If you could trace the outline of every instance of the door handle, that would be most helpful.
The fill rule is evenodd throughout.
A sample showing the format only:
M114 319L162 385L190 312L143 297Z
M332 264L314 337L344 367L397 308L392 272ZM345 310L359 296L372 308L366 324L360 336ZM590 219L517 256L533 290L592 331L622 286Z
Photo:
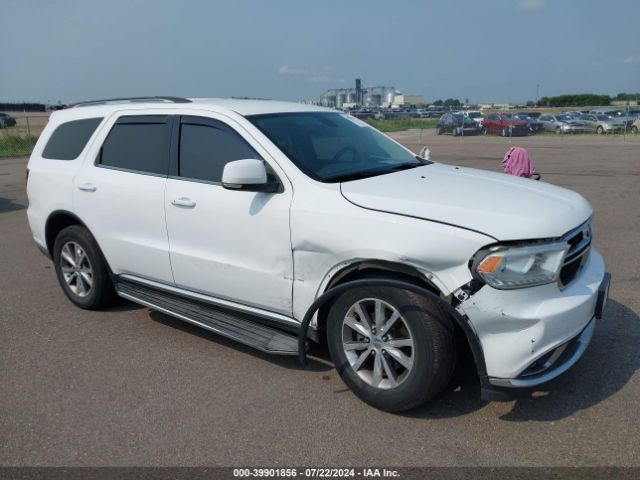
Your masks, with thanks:
M181 207L192 208L196 206L196 202L187 197L179 197L172 200L171 203L175 206Z
M95 192L97 187L90 183L84 183L78 186L79 191L80 190L88 192Z

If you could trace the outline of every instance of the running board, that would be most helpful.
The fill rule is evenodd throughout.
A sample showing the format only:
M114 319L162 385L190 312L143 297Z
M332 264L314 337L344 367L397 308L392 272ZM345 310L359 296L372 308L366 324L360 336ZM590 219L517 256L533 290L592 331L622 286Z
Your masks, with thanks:
M122 297L174 317L188 322L236 341L243 344L271 354L298 355L298 338L260 323L253 316L239 312L224 309L145 285L121 278L116 281L116 292ZM259 321L264 323L264 318Z

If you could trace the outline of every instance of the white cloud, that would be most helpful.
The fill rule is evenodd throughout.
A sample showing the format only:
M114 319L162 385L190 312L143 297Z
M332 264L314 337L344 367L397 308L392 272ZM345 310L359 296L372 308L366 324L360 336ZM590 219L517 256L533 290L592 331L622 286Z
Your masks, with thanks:
M306 75L307 71L306 70L301 68L291 67L287 65L282 65L278 70L278 74L281 75L288 75L297 76Z
M521 0L518 7L522 10L531 11L537 11L545 8L545 0Z
M638 54L633 54L628 56L624 59L624 63L640 63L640 53L636 53Z

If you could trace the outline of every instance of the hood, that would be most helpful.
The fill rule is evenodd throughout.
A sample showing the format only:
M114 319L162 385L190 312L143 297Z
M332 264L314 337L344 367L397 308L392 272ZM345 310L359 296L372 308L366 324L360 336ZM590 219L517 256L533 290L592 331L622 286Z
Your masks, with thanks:
M430 165L341 184L342 195L351 203L364 208L420 218L461 227L483 233L501 241L559 237L587 220L592 212L590 205L584 198L575 192L538 181L498 173L434 163Z

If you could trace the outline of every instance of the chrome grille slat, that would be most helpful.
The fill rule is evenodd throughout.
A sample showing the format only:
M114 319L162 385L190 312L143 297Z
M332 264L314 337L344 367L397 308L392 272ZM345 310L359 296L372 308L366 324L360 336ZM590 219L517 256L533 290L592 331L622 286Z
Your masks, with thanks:
M565 258L558 277L558 282L561 288L566 287L578 274L582 266L588 258L591 247L592 236L591 233L591 220L566 234L563 239L571 246Z

